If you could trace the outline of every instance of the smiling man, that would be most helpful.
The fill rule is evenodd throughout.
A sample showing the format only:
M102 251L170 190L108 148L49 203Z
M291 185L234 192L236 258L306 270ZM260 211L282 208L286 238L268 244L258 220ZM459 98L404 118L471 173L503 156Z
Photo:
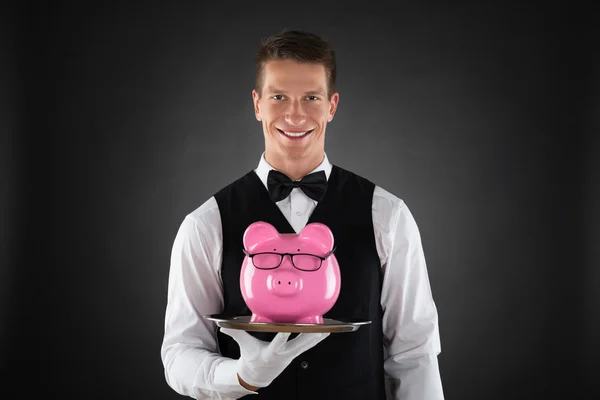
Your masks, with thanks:
M176 236L172 249L164 336L161 351L167 383L178 393L199 399L219 398L294 399L364 399L441 400L443 393L437 358L440 348L437 310L432 296L418 226L404 201L368 180L330 162L325 152L326 125L333 120L339 100L336 84L336 55L327 41L310 32L284 31L262 41L256 61L256 84L252 93L255 115L262 125L265 148L256 167L225 187L185 217ZM281 233L299 233L307 223L319 222L329 226L334 236L342 283L339 298L326 317L343 320L354 319L372 322L351 333L303 333L289 340L289 333L267 334L219 328L202 316L213 314L240 316L250 314L240 292L240 271L243 259L243 231L255 221L267 221Z
M270 165L294 180L299 180L320 164L324 158L325 127L333 118L337 107L339 96L338 92L329 92L328 78L333 72L328 73L325 65L318 63L299 62L293 59L275 59L260 63L256 88L252 91L256 117L262 123L265 140L265 158Z

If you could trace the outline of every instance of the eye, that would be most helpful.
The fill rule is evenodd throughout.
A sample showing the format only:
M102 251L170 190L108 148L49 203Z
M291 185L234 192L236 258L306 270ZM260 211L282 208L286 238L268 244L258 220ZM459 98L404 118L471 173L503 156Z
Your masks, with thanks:
M307 98L312 101L318 100L318 97L316 96L308 96Z
M279 100L283 99L283 95L276 95L272 96L272 99Z

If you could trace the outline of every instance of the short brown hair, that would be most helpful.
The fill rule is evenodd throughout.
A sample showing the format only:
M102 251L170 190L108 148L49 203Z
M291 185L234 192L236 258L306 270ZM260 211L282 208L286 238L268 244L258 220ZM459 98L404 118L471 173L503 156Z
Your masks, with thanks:
M260 96L262 92L264 67L267 62L274 60L290 59L299 62L319 64L323 65L325 69L327 77L327 82L328 98L330 99L336 89L336 60L335 53L331 45L322 37L316 34L303 31L285 29L279 33L263 39L256 57L256 65L255 88Z

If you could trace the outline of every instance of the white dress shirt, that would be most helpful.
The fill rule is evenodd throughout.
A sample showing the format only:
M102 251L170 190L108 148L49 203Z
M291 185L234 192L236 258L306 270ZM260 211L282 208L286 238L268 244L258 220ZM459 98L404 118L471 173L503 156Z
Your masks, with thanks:
M161 352L167 382L177 393L199 399L236 399L245 395L256 393L242 387L237 380L236 361L219 355L216 332L218 328L214 322L207 320L202 316L221 313L223 306L223 286L220 274L222 255L222 237L220 213L215 198L211 198L184 218L175 238L171 255L164 337ZM384 368L388 378L387 387L388 398L398 400L442 400L443 394L437 356L441 350L439 335L437 310L432 297L420 235L417 225L406 204L400 199L380 187L375 186L372 207L373 224L377 250L380 258L383 278L381 298L385 361ZM304 194L300 188L294 188L289 197L276 204L297 233L305 226L317 203ZM267 189L267 178L269 170L273 169L266 161L263 153L255 172ZM325 170L328 179L332 168L326 155L323 161L314 171Z

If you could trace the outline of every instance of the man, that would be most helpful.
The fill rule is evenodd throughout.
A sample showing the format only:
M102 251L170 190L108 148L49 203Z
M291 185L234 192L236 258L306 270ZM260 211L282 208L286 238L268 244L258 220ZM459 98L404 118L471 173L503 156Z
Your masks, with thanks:
M257 167L221 190L184 219L173 244L164 337L161 352L167 382L178 393L196 398L319 399L386 399L385 381L390 382L388 398L407 400L443 400L437 356L440 352L437 311L431 293L419 231L410 211L402 200L367 180L329 162L324 149L326 126L333 120L338 104L335 52L323 38L307 32L284 31L263 41L257 59L256 86L252 93L256 118L262 125L266 147ZM308 222L325 223L334 233L342 283L339 299L325 318L371 320L352 333L303 333L292 339L289 333L261 334L229 329L220 329L202 316L221 313L232 316L250 314L240 293L239 275L243 258L242 235L248 225L258 220L270 222L281 233L299 233ZM295 181L310 179L313 183L312 190L279 179ZM319 192L318 179L323 179L324 191Z

